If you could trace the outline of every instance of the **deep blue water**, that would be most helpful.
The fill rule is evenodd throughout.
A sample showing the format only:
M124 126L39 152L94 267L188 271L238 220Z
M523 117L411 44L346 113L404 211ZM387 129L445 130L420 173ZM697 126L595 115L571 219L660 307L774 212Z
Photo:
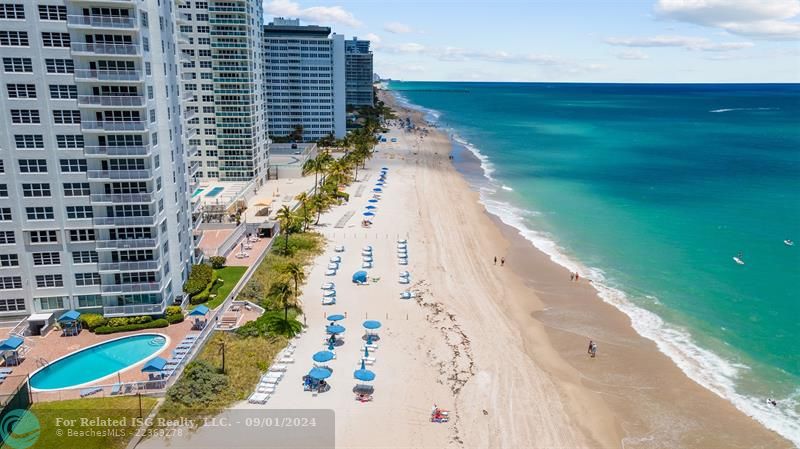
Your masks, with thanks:
M800 444L800 143L800 85L706 85L451 83L391 82L390 88L410 103L429 110L431 119L449 129L483 160L487 178L482 190L483 203L562 264L576 267L605 286L600 294L632 316L637 331L651 338L694 379L730 399L736 406ZM777 410L763 403L768 396L780 400ZM738 265L731 259L741 251L745 265ZM785 238L798 241L794 248L784 244Z

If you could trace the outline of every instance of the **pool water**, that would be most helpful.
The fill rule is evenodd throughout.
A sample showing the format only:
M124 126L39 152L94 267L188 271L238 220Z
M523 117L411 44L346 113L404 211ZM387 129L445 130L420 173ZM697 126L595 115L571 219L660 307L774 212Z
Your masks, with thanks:
M205 190L202 188L198 188L193 192L192 197L196 197L197 196Z
M219 187L215 187L208 191L206 195L206 197L215 197L221 193L224 189L224 187L223 187L217 186Z
M73 387L92 382L114 374L136 364L144 361L163 349L166 344L164 336L157 334L141 334L112 340L75 352L53 362L33 374L30 380L31 387L40 390L49 390Z

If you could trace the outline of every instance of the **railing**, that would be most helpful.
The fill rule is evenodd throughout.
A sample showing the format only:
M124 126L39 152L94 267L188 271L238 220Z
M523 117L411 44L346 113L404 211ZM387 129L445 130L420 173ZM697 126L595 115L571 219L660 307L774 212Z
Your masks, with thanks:
M155 195L152 193L139 193L135 194L91 194L91 201L97 203L151 203L155 201Z
M93 218L93 224L96 226L155 226L158 217L152 216L136 216L134 217L97 217Z
M100 240L96 241L96 248L101 250L106 249L110 250L125 249L158 248L158 242L156 239L148 238L143 238L141 239L131 239L109 240Z
M145 104L145 100L144 96L116 96L102 95L98 96L94 95L80 95L78 98L78 106L86 105L116 107L143 107Z
M84 150L85 155L112 156L147 156L150 152L150 148L147 146L86 146Z
M81 129L84 131L119 131L123 132L128 131L147 131L149 125L144 121L96 121L92 122L81 122Z
M157 261L146 261L124 262L102 262L98 264L99 271L152 271L160 269L161 265L160 261L156 260Z
M82 69L76 69L74 74L75 80L85 80L102 81L106 82L111 81L144 81L143 72L136 70L132 71L118 70L104 70Z
M120 315L138 315L159 314L163 313L166 307L166 300L162 300L160 304L145 304L137 305L115 306L103 306L103 313L105 316Z
M88 53L108 55L136 56L140 55L140 46L133 44L118 44L96 43L87 43L73 42L71 46L72 51L78 53Z
M101 285L101 293L158 293L161 289L161 282L151 282L149 283L123 284ZM149 307L154 309L160 305L148 304L150 305L113 306L108 307ZM137 309L138 314L159 313L161 312L153 312L143 309ZM129 313L127 312L111 312L114 313ZM161 306L165 305L163 300L162 300ZM159 310L163 312L163 307ZM105 306L104 311L108 309Z
M74 15L69 15L66 22L70 25L88 26L109 28L132 29L137 28L137 23L136 18L111 16L96 16Z
M245 234L246 226L243 224L241 224L221 243L213 255L218 256L224 256L229 253L242 238Z
M149 179L153 177L153 173L151 170L143 169L137 170L87 170L87 178L91 180L116 180L139 179Z

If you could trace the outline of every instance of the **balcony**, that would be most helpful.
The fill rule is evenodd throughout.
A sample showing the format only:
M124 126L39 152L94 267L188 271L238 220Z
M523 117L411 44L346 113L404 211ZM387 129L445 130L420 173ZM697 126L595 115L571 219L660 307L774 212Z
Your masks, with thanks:
M117 30L134 30L138 29L138 23L136 19L131 17L110 16L96 15L68 15L67 20L68 26L72 28L103 28Z
M71 47L73 55L80 56L130 56L134 57L141 56L140 46L133 44L119 44L97 43L86 43L72 42Z
M139 249L154 249L158 248L159 243L156 239L150 238L144 238L140 239L131 239L109 240L100 240L96 241L96 246L97 250L116 250Z
M123 284L101 285L101 294L125 294L148 293L156 293L160 292L161 288L160 282L151 282L149 283L139 283ZM134 306L120 306L123 307L136 307ZM153 305L141 305L144 306L155 306Z
M98 264L99 270L100 272L137 271L155 271L160 269L161 267L160 261L156 260L154 261L117 262L107 262L109 263L102 262Z
M144 121L91 121L89 122L81 122L81 127L82 131L91 133L92 132L148 132L148 123Z
M81 69L76 69L74 75L76 81L109 83L114 82L121 82L125 83L132 82L138 83L144 81L143 72L139 71L105 70Z
M151 180L154 176L152 170L146 169L138 169L134 170L87 170L87 178L92 181L111 181L134 180Z
M88 146L84 148L84 154L88 157L117 157L140 156L148 156L150 153L150 148L147 146Z
M200 152L199 147L198 145L191 145L186 148L186 149L188 157L196 157L200 156Z
M155 216L136 216L132 217L96 217L92 219L94 226L99 227L131 226L155 226L157 219Z
M155 201L155 195L152 193L138 193L136 194L92 194L91 199L92 203L122 204L151 203Z
M106 317L116 317L142 315L154 315L163 314L166 308L166 301L162 299L162 302L157 304L125 305L127 306L105 306L103 309L103 315Z
M193 161L190 163L189 172L189 176L191 177L195 177L195 176L198 172L200 169L200 162L198 161Z
M182 94L181 97L181 99L188 101L192 100L194 97L194 95L192 91L185 90Z
M119 96L97 95L78 95L78 105L86 107L113 108L144 108L146 104L145 97L143 96Z

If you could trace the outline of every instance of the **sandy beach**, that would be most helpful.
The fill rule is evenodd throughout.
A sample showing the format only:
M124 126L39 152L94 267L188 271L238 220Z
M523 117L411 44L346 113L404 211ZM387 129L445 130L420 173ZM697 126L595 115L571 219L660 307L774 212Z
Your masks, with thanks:
M349 187L350 202L323 215L318 230L329 240L326 250L309 269L302 297L308 328L295 342L294 360L266 405L238 404L241 409L327 409L334 410L336 447L347 448L788 448L792 445L689 379L651 342L633 332L628 317L602 301L587 281L571 282L569 273L485 211L467 180L448 158L453 148L447 135L435 130L424 137L393 128L387 136L398 141L381 143L357 182ZM317 394L303 391L301 379L313 365L311 356L324 348L326 315L344 313L344 344L336 348L329 391ZM364 404L355 400L353 374L363 354L363 320L381 320L374 364L368 367L376 373L374 399ZM389 168L372 227L362 228L360 219L382 167ZM373 246L374 268L368 270L370 283L359 287L350 281L353 273L361 269L361 249L367 245ZM322 306L322 283L335 282L337 304ZM398 238L408 239L409 265L398 266L396 247ZM433 404L450 411L451 421L443 424L429 422ZM402 109L383 91L384 99L404 116L424 125L419 113ZM335 276L324 275L329 257L341 255L342 265ZM598 342L600 355L593 359L585 354L589 337ZM410 271L410 285L399 285L399 271ZM410 300L399 299L402 291L412 290L417 296ZM333 252L337 244L346 247L343 253ZM470 171L469 161L457 168Z

